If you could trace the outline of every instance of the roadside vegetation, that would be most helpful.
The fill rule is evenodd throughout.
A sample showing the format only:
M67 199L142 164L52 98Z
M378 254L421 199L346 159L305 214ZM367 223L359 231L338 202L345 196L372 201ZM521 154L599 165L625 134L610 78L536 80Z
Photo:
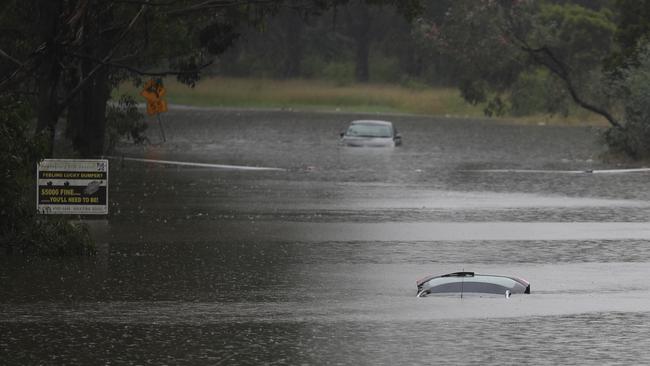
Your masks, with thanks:
M193 89L174 80L165 80L167 92L166 99L173 104L210 107L290 108L332 111L365 112L409 113L436 115L448 114L470 116L479 116L483 114L479 106L473 106L464 102L458 91L452 88L431 88L424 86L409 87L398 85L349 83L344 85L326 80L292 80L247 78L232 78L216 77L199 81ZM139 90L127 83L117 90L117 94L125 93L133 96L143 102L145 100L138 96Z
M415 114L435 116L484 118L487 103L469 104L462 96L458 89L449 87L432 87L422 84L355 83L351 81L344 83L329 80L238 78L214 77L201 80L192 88L173 79L163 80L167 92L166 99L170 104L204 107L269 108L309 110L332 112L393 113ZM545 124L590 125L605 126L606 122L598 116L575 107L564 115L554 115L538 113L522 115L495 116L494 120L500 122L531 124ZM125 95L143 103L138 86L127 82L115 90L113 95L115 99Z
M10 254L37 255L44 256L87 255L96 252L86 226L70 224L66 218L49 216L40 216L36 214L34 204L35 190L35 167L37 162L45 156L46 148L46 137L41 134L34 135L30 125L32 118L29 106L22 100L10 97L0 97L0 155L0 170L2 182L0 186L0 251Z

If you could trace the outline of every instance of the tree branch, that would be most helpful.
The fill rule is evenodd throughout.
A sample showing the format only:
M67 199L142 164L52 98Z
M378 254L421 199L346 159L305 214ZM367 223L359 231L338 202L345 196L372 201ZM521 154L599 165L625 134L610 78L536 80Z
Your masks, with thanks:
M5 87L12 82L19 83L30 76L32 76L38 66L38 64L31 62L25 62L22 66L15 69L11 74L6 76L0 82L0 90L4 90ZM17 78L21 73L22 72L22 76L19 78ZM21 71L28 69L24 72Z
M105 66L109 61L118 48L119 44L123 41L130 30L147 7L148 0L141 6L139 11L132 19L129 24L118 38L111 49L103 59L86 75L84 79L79 82L68 94L58 106L58 110L65 108L82 89L90 81L94 75L100 68Z
M600 115L607 119L610 124L615 128L622 129L623 127L608 111L584 100L579 94L564 64L555 56L549 48L545 46L537 49L533 49L523 44L522 50L532 56L537 63L545 67L564 82L574 102L583 108ZM539 56L540 53L544 54L551 62Z
M106 61L91 56L79 54L71 53L68 55L78 58L83 59L97 63L105 66L109 66L117 68L126 70L139 75L146 76L159 76L180 75L191 74L199 72L214 63L214 60L205 63L192 70L179 70L149 71L145 71L132 66L119 63L112 61Z
M614 127L621 130L623 127L619 121L615 118L606 110L590 103L584 100L578 92L571 77L566 65L546 46L535 48L531 47L527 42L514 31L509 31L505 29L501 29L502 33L511 35L514 40L519 43L521 50L531 56L535 62L547 69L565 83L567 89L572 99L576 104L585 109L602 116ZM545 57L540 56L541 53Z
M143 76L161 76L178 75L193 74L199 72L214 63L214 59L210 61L205 63L192 70L169 70L154 72L144 71L128 65L113 63L108 63L106 64L117 68L121 68Z
M216 9L239 6L242 5L253 5L276 4L281 5L278 1L268 0L208 0L200 3L183 8L171 10L167 13L174 15L175 14L181 14L212 9Z
M23 63L20 62L20 61L6 53L4 50L0 49L0 56L4 57L3 58L7 59L19 67L23 67Z
M172 0L155 2L151 2L139 0L110 0L112 3L123 4L146 5L154 7L159 7L172 6L177 4L183 2L182 0Z

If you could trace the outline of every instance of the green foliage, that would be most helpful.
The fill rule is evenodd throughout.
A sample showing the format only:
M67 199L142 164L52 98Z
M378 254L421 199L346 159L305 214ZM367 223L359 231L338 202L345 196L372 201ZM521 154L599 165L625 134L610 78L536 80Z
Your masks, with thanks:
M650 43L639 49L638 66L633 66L621 71L622 78L616 82L615 86L620 94L624 95L624 101L625 123L623 128L610 128L605 135L606 140L611 148L615 151L622 152L634 158L650 158L650 103L647 103L650 99Z
M580 6L571 2L531 1L491 1L457 0L449 4L442 19L418 22L415 34L421 39L427 39L435 49L453 60L454 70L462 96L473 105L486 103L486 115L499 115L508 112L518 115L542 112L567 114L573 102L592 111L609 107L607 96L601 85L603 62L614 47L615 17L611 11L603 8Z
M513 84L510 97L511 109L511 115L518 116L532 115L538 113L559 114L566 117L569 113L570 101L566 91L557 78L552 77L547 70L540 68L520 74L518 80Z
M420 91L428 89L430 87L424 81L407 75L405 75L400 78L399 83L400 86L414 91Z
M615 37L618 42L620 47L612 53L608 60L608 66L611 70L637 64L637 60L640 47L649 40L650 32L650 2L646 1L630 0L615 0L615 6L618 16L618 24Z
M461 95L466 101L473 105L476 105L487 101L487 94L488 84L485 80L479 79L465 79L460 82L459 87Z
M125 136L135 143L138 144L145 142L146 138L143 134L147 127L144 121L144 117L137 107L137 102L133 96L126 95L122 95L117 104L108 105L106 114L107 130L106 137L107 141L106 146L106 150L107 154L111 154L114 150L117 143L121 138Z
M303 77L309 79L321 79L322 74L322 70L326 68L328 63L321 57L317 55L313 54L307 54L303 59L301 65L301 72Z
M504 32L508 25L504 10L498 5L503 2L492 2L469 0L459 0L450 3L444 13L444 17L438 20L421 20L414 30L415 36L421 40L428 40L429 46L447 58L453 67L450 71L457 81L463 96L470 104L487 103L489 95L504 93L517 78L519 73L527 67L525 57Z
M356 48L361 42L370 47L369 64L369 80L373 82L399 82L405 73L417 78L427 71L429 60L423 61L424 55L418 52L416 44L412 41L410 20L422 11L425 2L418 0L399 1L391 0L344 0L340 1L323 2L319 14L309 13L306 17L300 10L300 6L290 8L286 7L266 20L263 32L251 29L244 29L238 42L224 54L216 68L220 75L263 78L315 78L347 84L355 79L349 80L341 64L354 63L361 64ZM366 14L367 32L359 35L361 14ZM365 8L365 12L358 13Z
M26 214L26 201L25 190L33 181L35 163L43 153L43 143L38 137L30 138L30 132L27 127L27 123L29 116L29 108L23 101L10 97L1 97L0 102L0 145L0 171L1 175L0 194L0 214L2 218L0 222L3 227L0 233L1 236L7 228L12 231L12 225L17 218Z
M37 218L31 217L31 219L6 245L7 253L27 255L50 256L71 256L94 255L96 251L94 243L92 240L87 226L83 224L73 224L64 218L50 217L45 217Z
M611 11L605 9L596 11L573 4L565 4L561 5L541 5L538 13L533 17L534 28L530 36L530 44L549 47L555 56L569 67L571 72L582 74L602 66L602 62L612 50L616 28Z
M513 87L512 94L517 100L512 101L514 113L523 113L531 107L548 114L567 114L574 101L582 106L594 107L606 111L610 106L606 86L602 84L603 75L602 71L604 62L615 46L614 39L616 28L613 12L606 8L597 9L569 3L559 4L541 3L526 21L530 23L529 31L519 35L535 68L527 72L531 77L539 66L548 71L548 75L537 74L535 78L528 78L521 74Z
M339 85L348 85L355 81L354 74L354 64L351 62L333 62L326 65L321 74L324 80L332 81L337 83Z
M37 217L34 199L35 176L36 164L45 155L46 137L41 135L34 137L30 127L30 107L23 101L15 97L1 96L0 101L0 142L0 181L0 247L9 253L45 255L69 255L94 253L94 249L86 228L82 226L72 226L64 219L53 217Z
M506 114L509 108L506 102L501 95L496 95L488 101L487 105L484 109L484 114L490 117L493 116L502 116Z
M383 57L379 56L372 59L371 58L369 67L370 71L370 81L381 83L397 83L400 81L402 73L400 69L399 60L394 57Z

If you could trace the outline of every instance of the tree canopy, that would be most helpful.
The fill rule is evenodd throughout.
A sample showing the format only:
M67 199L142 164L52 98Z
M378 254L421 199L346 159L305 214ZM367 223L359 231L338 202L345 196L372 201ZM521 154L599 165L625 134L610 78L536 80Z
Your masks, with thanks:
M467 102L484 105L487 114L566 113L574 104L602 116L615 128L624 128L625 119L621 88L612 86L631 70L638 70L640 50L648 43L650 6L647 1L509 0L442 0L437 2L382 0L212 0L199 2L184 0L75 0L29 1L8 0L0 21L0 92L19 95L32 104L38 122L37 131L48 131L52 140L59 120L65 119L67 135L81 156L98 156L105 152L107 103L112 89L122 81L173 75L186 84L194 85L203 70L239 74L260 72L266 76L290 78L346 74L363 83L380 75L389 82L414 81L458 86ZM120 126L119 132L136 136L140 126L134 123L132 131Z

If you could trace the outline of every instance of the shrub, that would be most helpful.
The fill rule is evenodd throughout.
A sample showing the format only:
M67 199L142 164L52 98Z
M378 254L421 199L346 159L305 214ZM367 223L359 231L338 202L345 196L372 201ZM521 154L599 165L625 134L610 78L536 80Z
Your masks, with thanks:
M322 75L325 80L332 81L341 86L346 85L353 83L355 79L354 74L354 64L351 62L332 62L328 64L323 68Z
M12 96L0 96L0 142L0 181L0 247L8 253L35 255L77 255L94 253L94 247L86 227L70 225L63 217L39 217L36 213L34 197L36 163L44 157L47 136L34 136L30 128L30 108L24 101Z
M132 96L122 95L117 104L111 104L107 106L106 117L106 153L111 154L120 138L125 136L135 143L138 144L145 142L147 138L143 134L147 127L144 121L144 117L138 110L136 101Z
M305 78L312 79L319 79L323 77L322 72L327 66L327 62L325 62L322 58L311 55L307 55L302 59L301 70L301 76Z
M370 77L372 82L383 83L399 83L403 73L400 69L399 60L396 58L392 58L383 56L379 56L371 59L369 67L370 67Z
M638 65L630 67L621 72L621 78L615 83L615 87L623 97L624 115L624 123L622 128L611 127L605 134L606 141L613 151L622 152L631 157L637 159L650 157L650 103L647 103L650 99L650 44L640 48Z
M570 102L565 90L560 86L555 78L551 78L548 72L542 69L538 69L534 71L521 74L518 79L512 87L510 100L511 104L511 115L520 116L530 115L538 113L544 113L559 114L567 117L569 110Z

